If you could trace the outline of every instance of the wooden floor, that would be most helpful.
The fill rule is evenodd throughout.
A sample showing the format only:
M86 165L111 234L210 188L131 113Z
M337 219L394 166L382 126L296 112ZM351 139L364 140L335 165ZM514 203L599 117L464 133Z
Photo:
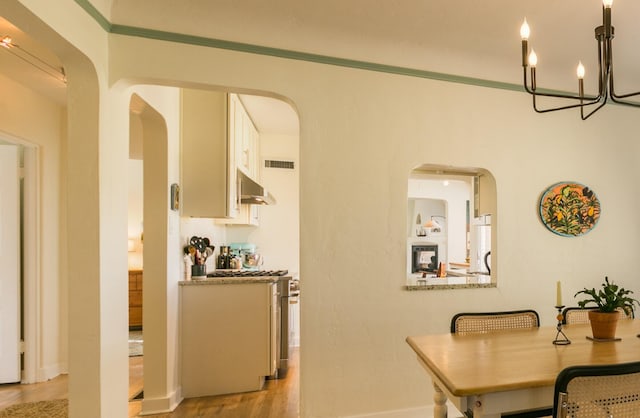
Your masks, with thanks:
M299 354L297 349L292 349L289 371L285 378L267 381L263 390L259 391L237 394L186 399L170 414L145 415L145 417L166 418L205 417L228 418L243 418L248 417L271 418L299 418ZM62 375L48 382L26 385L15 384L7 385L0 385L0 409L16 404L44 400L60 399L68 396L68 379L66 375ZM143 377L143 357L130 357L130 374L129 399L133 398L142 391ZM129 418L138 417L141 409L141 400L129 400Z

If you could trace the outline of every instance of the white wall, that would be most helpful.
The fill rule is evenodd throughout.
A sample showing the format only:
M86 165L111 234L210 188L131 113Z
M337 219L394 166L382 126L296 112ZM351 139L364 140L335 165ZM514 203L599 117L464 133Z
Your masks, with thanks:
M300 215L302 299L301 381L302 417L327 417L414 407L433 402L431 384L404 340L408 335L448 331L449 318L458 310L532 307L540 312L544 324L553 323L554 283L560 277L569 289L597 283L605 273L624 282L629 277L624 265L634 265L634 249L638 248L638 238L622 232L639 227L632 211L638 197L622 192L632 188L637 148L626 132L631 132L633 112L624 108L603 109L598 118L585 124L572 114L538 116L531 111L528 97L518 93L368 72L203 48L182 48L174 44L119 37L113 39L113 65L115 78L141 73L157 79L176 79L278 92L294 101L300 116ZM498 192L497 237L500 247L498 288L409 292L404 290L407 207L407 178L412 169L426 161L437 164L486 168L495 175ZM582 238L564 239L548 233L539 223L536 213L538 194L550 184L569 177L590 185L599 195L607 212L595 230ZM435 146L440 150L436 162L429 150ZM609 142L600 140L605 131ZM606 242L618 242L616 249Z
M46 380L66 371L66 321L59 320L66 317L66 277L65 270L66 246L60 221L65 212L63 163L61 159L62 138L64 130L65 109L59 105L23 86L1 75L0 77L0 137L10 137L41 148L39 153L40 161L40 205L41 247L39 252L41 273L40 294L44 295L40 308L41 316L42 352L37 361L36 380Z
M301 404L303 417L331 417L423 406L432 402L432 386L404 340L409 335L448 331L449 318L458 310L531 307L539 311L544 325L554 322L555 281L561 279L567 292L598 284L605 274L629 289L637 285L632 278L640 241L640 221L634 214L640 197L633 191L638 174L638 145L634 135L636 110L610 106L585 123L573 112L540 116L530 110L530 97L518 93L248 54L120 36L110 37L110 79L151 80L158 83L206 84L275 92L293 100L300 115L300 274L302 278ZM404 290L407 201L407 180L410 170L428 159L433 163L487 168L496 178L498 209L499 275L497 288L408 292ZM537 220L537 198L548 185L563 180L575 180L590 186L600 198L604 212L596 229L581 238L563 238L550 233ZM74 33L70 41L82 44L83 28L70 24L70 17L49 22L61 31ZM103 176L118 169L108 158ZM436 145L440 152L435 162L430 151ZM125 224L124 216L114 221Z

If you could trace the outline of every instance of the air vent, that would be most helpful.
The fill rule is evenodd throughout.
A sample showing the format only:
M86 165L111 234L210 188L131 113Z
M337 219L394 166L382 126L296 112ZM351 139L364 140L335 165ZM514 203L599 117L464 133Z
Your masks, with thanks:
M294 169L294 161L269 160L265 160L265 167L268 168L273 168L290 169Z

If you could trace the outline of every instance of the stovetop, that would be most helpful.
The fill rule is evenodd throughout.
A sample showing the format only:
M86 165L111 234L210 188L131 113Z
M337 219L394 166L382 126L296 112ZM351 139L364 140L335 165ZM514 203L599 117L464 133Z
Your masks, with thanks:
M247 277L270 276L284 276L288 274L288 270L215 270L215 271L208 273L206 277Z

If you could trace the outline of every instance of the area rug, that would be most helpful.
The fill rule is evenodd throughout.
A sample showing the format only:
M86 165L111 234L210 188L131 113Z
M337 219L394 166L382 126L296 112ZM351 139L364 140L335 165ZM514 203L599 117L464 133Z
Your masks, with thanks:
M45 418L68 418L68 403L66 399L57 400L34 402L13 405L0 411L0 418Z
M129 340L128 338L129 345L129 357L142 356L143 354L143 334L142 330L129 330Z

